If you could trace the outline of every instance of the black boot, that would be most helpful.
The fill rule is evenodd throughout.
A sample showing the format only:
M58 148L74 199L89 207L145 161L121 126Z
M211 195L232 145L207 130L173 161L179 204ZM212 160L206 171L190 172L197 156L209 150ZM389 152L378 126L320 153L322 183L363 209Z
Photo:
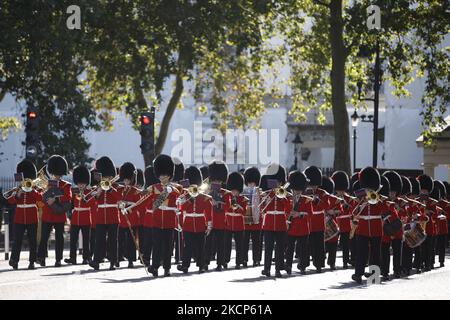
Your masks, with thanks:
M64 259L64 261L66 264L70 264L75 265L77 264L76 260L72 259Z
M358 284L362 284L362 279L361 277L356 275L357 274L353 274L352 276L352 280L356 281Z
M261 271L261 274L267 276L265 277L270 277L271 275L270 276L270 271L269 270L265 270L265 269Z
M281 274L280 270L276 270L275 277L278 278L282 278L282 274Z
M40 264L41 267L45 267L46 265L45 258L37 258L36 262L39 264Z
M177 270L180 271L181 271L185 274L189 273L188 272L188 268L186 268L181 265L177 265Z
M82 264L83 265L87 265L88 263L88 259L83 259Z
M110 263L109 271L110 269L111 271L116 269L114 264L112 263Z
M132 261L129 261L128 264L128 268L134 268L134 265Z
M218 271L222 271L222 266L221 265L217 265L216 269L214 270Z
M155 278L158 277L158 270L152 266L150 265L148 268L148 272L152 274Z
M164 277L168 277L171 276L170 269L165 269L164 272Z
M237 270L241 269L240 264L236 264L235 269Z
M30 262L28 268L30 270L34 270L35 269L35 265L34 262Z
M292 271L290 267L286 267L285 270L288 275L291 275Z
M93 268L94 270L98 271L99 269L99 264L93 261L92 260L89 264L89 266Z
M62 261L58 260L56 261L54 266L57 267L61 267L61 262Z
M10 266L13 267L14 270L18 270L18 262L17 262L10 260L9 263Z
M247 262L244 262L243 264L243 268L247 268Z

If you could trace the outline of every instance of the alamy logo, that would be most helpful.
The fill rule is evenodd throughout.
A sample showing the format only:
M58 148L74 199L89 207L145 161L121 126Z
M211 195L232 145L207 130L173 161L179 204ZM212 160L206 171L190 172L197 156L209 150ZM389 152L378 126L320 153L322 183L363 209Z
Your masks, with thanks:
M369 273L371 274L367 279L367 286L369 286L375 284L381 284L381 274L380 267L376 265L369 265L368 270L369 268Z
M66 19L66 25L69 30L73 30L76 29L80 30L81 28L81 11L79 6L75 5L69 5L71 6L67 7L66 13L71 15Z
M380 8L376 5L371 5L366 8L367 15L367 19L366 24L368 29L370 30L374 29L379 30L381 29L381 21Z

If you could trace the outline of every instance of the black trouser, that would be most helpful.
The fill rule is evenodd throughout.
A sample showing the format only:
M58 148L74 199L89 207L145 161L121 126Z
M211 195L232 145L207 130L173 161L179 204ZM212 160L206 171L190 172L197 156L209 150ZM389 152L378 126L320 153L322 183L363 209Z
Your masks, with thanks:
M90 258L92 259L94 254L95 244L96 243L95 238L96 237L95 232L96 229L91 227L90 230Z
M119 227L119 234L118 238L119 250L119 259L124 257L130 262L135 262L136 260L136 247L132 236L128 227L124 228L125 227ZM132 228L131 228L134 235L136 235L136 228L134 227Z
M295 250L299 260L299 265L301 270L304 270L309 265L308 242L308 235L303 236L288 236L287 241L287 248L285 256L286 260L286 268L291 270L293 261L294 251Z
M285 244L287 237L287 233L283 231L264 231L264 248L265 252L264 259L264 270L270 272L271 265L272 261L272 255L275 246L275 265L276 271L284 270L284 252Z
M440 263L444 263L445 259L446 239L446 235L440 235L436 236L436 250L439 257L439 261Z
M163 264L163 268L166 270L170 270L171 264L171 252L173 240L174 230L175 229L171 228L167 229L153 228L153 246L152 267L157 270L160 266L162 260Z
M192 257L196 258L196 263L199 268L202 268L204 265L204 258L205 236L205 232L199 232L195 233L193 232L183 232L184 243L184 247L182 261L182 268L189 268L191 261Z
M410 272L412 268L412 257L413 251L414 249L409 247L406 243L407 242L403 242L402 255L402 261L401 266L403 271L408 272Z
M253 262L260 262L262 257L261 235L261 231L259 230L246 230L244 233L244 250L243 254L244 262L248 262L248 253L250 245L250 240L251 238L252 246L252 256Z
M402 269L402 239L394 239L391 241L393 253L393 268L394 274L400 274Z
M422 245L416 246L418 247L413 248L414 255L413 266L416 269L421 269L423 266L422 256L423 256L422 252L422 248L423 242Z
M336 263L337 242L338 241L328 241L324 243L326 244L325 245L328 258L327 259L327 263L330 267L334 267Z
M365 269L369 254L369 244L371 249L371 264L375 265L380 266L381 246L381 237L371 237L356 235L356 250L357 250L355 270L355 275L360 277L364 275Z
M356 235L354 235L352 239L349 240L350 244L350 261L354 266L356 263L357 250L356 239Z
M229 263L231 258L232 244L232 239L233 237L235 242L236 260L236 265L238 265L243 264L244 260L243 253L243 248L244 250L243 243L244 231L234 231L226 230L225 233L224 246L225 244L225 251L224 255L225 255L224 259L225 263Z
M448 229L449 233L447 234L446 241L446 247L449 248L450 246L450 218L448 221Z
M316 268L320 268L324 267L325 253L324 234L323 230L318 232L312 232L309 237L310 253L312 257L313 263L313 264Z
M138 226L137 231L138 229L137 237L139 244L140 253L143 255L144 253L144 228L141 224L141 226Z
M115 264L117 261L117 244L118 228L118 224L97 224L95 233L96 235L94 257L94 262L99 263L103 260L106 250L106 246L108 249L107 253L109 262Z
M381 247L381 266L380 264L381 273L383 276L387 276L389 275L390 265L390 250L391 242L385 243L386 242L382 242Z
M37 224L14 224L14 243L12 247L11 261L17 263L19 262L22 245L23 237L26 230L27 235L29 246L29 262L35 262L36 260L37 233Z
M209 265L210 261L212 258L213 254L212 249L213 251L213 245L214 243L217 250L217 257L216 262L218 266L220 265L224 265L225 263L224 255L225 249L224 234L225 230L213 229L210 234L210 235L206 237L206 247L205 251L206 255L206 262L205 260L206 265Z
M143 258L144 262L149 264L151 258L153 245L152 236L153 232L153 228L145 227L144 226L143 232L144 236L143 245L141 248L143 251Z
M77 249L78 237L80 230L82 234L83 257L83 260L89 260L91 255L90 254L90 226L88 225L85 226L71 225L70 230L70 259L74 261L76 260L77 253Z
M432 263L434 252L433 244L434 242L434 236L427 236L425 240L422 244L422 251L421 249L422 257L422 265L424 265L425 269L430 269L432 265Z
M172 244L172 248L171 251L172 253L174 249L175 251L175 257L174 257L176 262L180 261L180 250L181 252L181 256L183 256L183 248L182 233L176 230L174 232L174 240Z
M350 245L349 232L342 232L344 233L340 233L340 244L342 251L343 264L346 265L349 263L350 263Z
M48 242L52 228L54 227L55 231L55 255L56 261L60 261L63 257L64 241L63 232L64 234L64 223L52 223L42 222L41 231L41 237L38 249L37 256L41 259L45 259L47 251Z

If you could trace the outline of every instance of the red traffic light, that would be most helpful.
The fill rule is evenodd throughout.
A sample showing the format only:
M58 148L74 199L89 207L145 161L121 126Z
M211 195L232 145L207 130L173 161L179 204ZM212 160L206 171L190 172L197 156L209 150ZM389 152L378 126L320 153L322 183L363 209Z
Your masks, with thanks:
M37 117L37 113L33 111L29 111L27 115L28 119L35 119Z
M142 116L141 121L143 125L147 125L151 123L151 119L147 116Z

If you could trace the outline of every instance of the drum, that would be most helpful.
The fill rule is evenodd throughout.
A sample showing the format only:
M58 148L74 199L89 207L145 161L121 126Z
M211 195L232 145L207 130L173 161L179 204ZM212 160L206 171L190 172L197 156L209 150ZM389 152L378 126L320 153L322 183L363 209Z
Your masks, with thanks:
M414 248L420 246L425 240L427 236L424 230L420 224L416 222L413 222L406 225L405 224L404 235L404 240L406 243L410 248Z
M249 199L249 203L247 207L246 215L244 217L244 223L247 225L254 224L258 224L260 219L260 212L259 208L260 202L259 191L258 187L246 187L244 190L243 195L244 195Z
M332 218L328 217L327 217L325 225L324 240L327 241L333 238L339 234L339 230L338 225Z

